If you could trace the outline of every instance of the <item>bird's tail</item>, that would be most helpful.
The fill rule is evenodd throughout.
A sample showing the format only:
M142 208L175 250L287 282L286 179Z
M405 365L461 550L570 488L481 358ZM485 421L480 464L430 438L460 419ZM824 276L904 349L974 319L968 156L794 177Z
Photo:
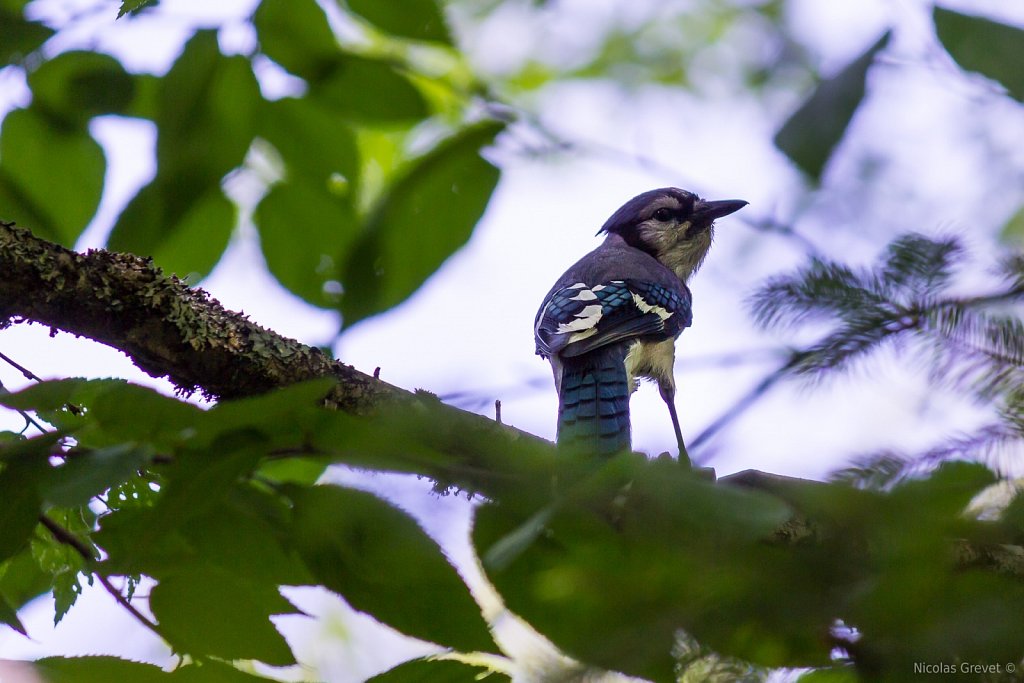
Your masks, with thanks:
M624 349L613 348L602 349L578 356L561 358L562 370L560 386L557 440L560 445L601 454L611 454L631 447L631 431L629 411L629 389L624 362Z

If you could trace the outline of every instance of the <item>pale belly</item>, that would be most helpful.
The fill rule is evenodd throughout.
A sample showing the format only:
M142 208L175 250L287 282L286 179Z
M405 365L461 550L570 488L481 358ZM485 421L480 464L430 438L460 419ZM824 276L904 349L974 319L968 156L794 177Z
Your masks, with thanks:
M645 378L657 381L659 385L668 388L674 388L673 373L675 354L675 339L669 339L658 342L648 342L636 341L630 346L625 360L625 364L631 392L637 388L639 379Z

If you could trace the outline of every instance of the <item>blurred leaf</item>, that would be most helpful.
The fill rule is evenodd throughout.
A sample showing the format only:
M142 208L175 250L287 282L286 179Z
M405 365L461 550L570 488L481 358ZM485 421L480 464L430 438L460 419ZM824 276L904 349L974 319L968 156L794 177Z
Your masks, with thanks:
M0 405L23 410L40 411L53 411L80 400L86 395L93 399L100 393L114 387L126 385L126 381L118 379L108 379L90 380L79 378L64 378L32 384L17 392L8 394L0 393Z
M822 669L815 670L804 674L797 679L797 683L858 683L861 679L857 675L852 667L848 666L837 666L832 668Z
M955 520L966 508L969 502L982 490L996 481L996 475L983 464L971 462L954 461L943 463L925 479L910 479L902 482L892 490L892 501L898 505L902 505L918 514L928 514L935 520Z
M148 387L123 382L108 386L92 399L91 437L96 441L105 440L105 445L119 445L123 442L135 442L158 448L171 448L182 441L185 433L191 431L204 413L197 405L162 394L156 390Z
M221 402L202 414L198 422L194 442L196 449L213 448L223 437L235 434L248 434L263 441L268 449L280 446L293 446L310 440L327 417L347 417L325 409L321 403L337 381L331 377L321 377L272 390L257 396Z
M344 291L341 308L345 326L399 304L413 293L468 239L486 207L500 175L498 170L480 156L480 150L491 143L505 125L500 123L488 122L462 130L413 162L378 201L368 221L366 233L349 258L343 277Z
M150 74L141 73L132 75L134 87L134 96L124 114L128 116L155 121L159 115L159 103L160 95L163 85L163 78Z
M352 11L360 15L386 32L399 36L426 41L436 41L450 44L451 40L441 8L436 0L344 0L344 4Z
M120 215L108 242L108 248L152 257L161 268L182 278L191 277L200 278L208 274L216 264L227 245L235 225L236 209L216 185L199 195L187 193L172 180L159 178L141 189Z
M34 51L54 34L54 30L36 22L26 21L21 11L16 11L12 8L0 7L0 67L18 61L26 55Z
M365 612L408 635L466 652L497 650L480 610L456 571L448 562L443 552L408 515L369 493L333 486L319 486L309 489L290 486L285 490L294 503L294 521L290 537L312 573L322 585L342 595L355 609Z
M198 662L194 662L192 665L180 667L171 672L169 683L241 683L274 682L280 680L266 678L242 671L226 663L218 662L214 660L206 660ZM244 661L241 666L247 666Z
M286 585L299 585L310 582L311 578L299 558L287 549L287 518L289 511L278 497L260 491L251 486L235 486L219 504L181 528L182 536L190 545L190 554L202 558L203 562L234 575L269 586Z
M783 125L774 138L777 147L783 152L800 168L817 182L834 148L840 143L853 116L864 96L866 75L876 56L887 45L890 33L886 32L874 45L835 76L821 82L811 96Z
M836 577L820 555L774 547L766 542L791 515L786 505L773 497L700 480L671 462L647 462L628 455L607 462L571 485L565 470L556 479L564 489L545 529L502 566L484 564L488 575L508 607L569 655L593 665L655 680L673 680L678 632L684 630L715 651L769 666L827 664L829 652L818 636L836 616L825 597ZM543 519L519 495L478 508L474 522L474 543L480 557L490 557L495 546ZM782 604L770 596L787 595Z
M108 558L104 563L106 573L127 575L144 574L161 579L188 565L196 551L191 538L195 531L194 524L220 508L240 483L250 475L260 457L259 438L251 433L227 434L212 445L213 458L206 452L180 451L173 463L161 469L161 490L152 507L129 507L104 516L100 522L100 530L93 535L94 542L106 551Z
M288 457L267 462L261 465L258 471L259 477L276 483L285 484L312 485L316 483L327 468L327 460L299 457Z
M0 460L2 464L0 471L0 515L0 563L15 555L27 546L30 537L38 522L42 507L39 485L49 470L47 460L52 443L51 439L44 437L32 439L21 444L0 447Z
M108 656L89 656L85 657L52 657L36 660L32 664L43 683L247 683L267 682L272 680L241 671L227 664L209 660L180 666L169 673L154 665L130 661Z
M933 16L937 34L944 47L962 68L979 73L1002 84L1013 98L1024 102L1024 74L1018 65L1024 62L1024 33L1021 29L978 17L965 15L936 6Z
M16 201L12 208L4 207L4 218L30 225L38 236L72 247L97 210L102 193L106 163L102 148L84 129L64 127L47 118L35 109L20 109L7 114L0 130L0 199L9 196ZM59 188L59 195L55 195L54 188Z
M101 53L81 51L69 51L61 54L43 63L28 75L28 84L33 93L33 106L74 126L83 126L92 116L125 113L135 97L135 82L117 59Z
M486 667L448 659L438 659L429 657L405 662L385 672L368 679L367 683L479 683L483 681L490 683L499 683L512 680L508 675L491 670Z
M1016 246L1018 248L1024 247L1024 205L1007 221L1000 231L1000 239L1005 243Z
M219 260L228 244L237 220L237 208L220 190L214 189L196 199L176 225L171 227L168 235L150 254L164 270L190 280L197 280L210 273Z
M313 81L318 79L326 65L335 61L340 53L340 47L323 11L314 0L263 0L256 11L253 21L258 35L261 50L269 57L290 72L305 79Z
M311 95L338 114L354 122L378 125L390 125L412 123L427 117L430 112L423 95L403 74L400 66L387 60L359 56L351 53L344 53L336 59L331 67L311 89Z
M312 185L313 190L337 188L339 182L334 177L339 175L345 191L337 193L341 196L355 196L359 184L360 160L354 130L339 122L336 115L320 103L309 98L283 98L263 104L259 112L258 135L274 146L286 164L286 180Z
M52 577L41 569L30 549L26 549L5 561L0 563L0 597L15 610L20 609L33 599L45 593L50 589Z
M63 466L53 469L47 480L43 493L46 503L62 507L73 507L87 504L91 499L132 476L136 471L150 460L152 453L149 448L127 443L83 453L79 453L69 458Z
M296 613L295 608L279 594L276 586L252 582L242 575L217 568L200 565L177 571L161 579L151 592L149 604L176 652L197 655L210 655L225 659L256 659L275 666L287 666L296 662L285 640L269 620L270 615Z
M113 681L130 681L134 683L163 683L170 676L157 666L124 660L107 656L94 656L90 657L50 657L37 660L33 663L36 673L40 675L46 683L109 683Z
M247 59L240 56L226 57L220 53L215 31L199 31L186 45L182 54L162 81L155 121L158 129L156 178L136 195L115 224L108 241L108 248L155 257L158 265L172 267L182 275L193 272L204 276L218 260L226 245L234 223L234 213L219 192L223 176L242 163L255 133L255 112L260 99L259 88Z
M287 289L314 305L328 307L336 305L338 300L340 260L357 237L359 227L354 210L348 200L331 195L324 184L309 183L298 177L294 182L281 183L273 187L256 208L254 220L258 227L262 251L271 272Z

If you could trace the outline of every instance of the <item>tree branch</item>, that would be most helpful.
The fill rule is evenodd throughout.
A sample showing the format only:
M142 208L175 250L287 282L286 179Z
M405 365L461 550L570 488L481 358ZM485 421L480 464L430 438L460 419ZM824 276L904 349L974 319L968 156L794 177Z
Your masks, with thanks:
M547 441L489 419L446 405L427 392L407 392L331 359L319 350L281 336L227 310L201 290L188 288L180 279L163 275L148 259L100 250L80 254L35 237L28 231L0 221L0 329L26 319L89 338L121 350L150 375L168 378L179 388L223 399L247 396L308 379L329 376L339 381L326 402L347 412L366 416L379 415L388 404L411 407L405 426L414 429L426 446L451 455L450 461L441 465L420 463L441 486L455 486L469 492L514 488L523 481L537 481L538 472L554 466L553 450ZM1003 572L1024 576L1024 558L1017 547L979 548L961 548L961 564L988 566ZM722 479L723 485L762 488L786 500L786 487L821 485L760 472L746 472ZM780 541L789 542L814 536L813 526L798 515L777 534ZM88 550L75 544L43 516L44 526L87 558Z
M340 407L355 413L370 413L381 401L396 398L404 392L328 358L325 354L252 323L243 315L228 311L202 290L189 288L178 278L165 275L147 259L95 249L83 255L41 239L9 223L0 223L0 328L28 319L109 345L127 354L140 369L155 377L166 377L185 392L200 390L208 396L225 399L258 394L277 387L316 377L335 375L344 389L333 397Z
M551 443L482 416L445 405L429 392L403 390L334 360L316 348L299 343L253 323L244 315L229 311L202 290L191 288L175 276L167 276L148 259L101 250L78 253L34 236L30 231L0 221L0 330L20 321L33 321L94 340L124 352L142 370L155 377L166 377L179 389L221 399L249 396L309 379L333 376L338 382L324 403L345 412L365 416L379 415L387 406L414 406L417 419L430 426L428 437L432 447L454 456L446 470L433 473L439 484L479 492L482 479L505 479L527 465L521 454L525 445L539 446L550 455Z

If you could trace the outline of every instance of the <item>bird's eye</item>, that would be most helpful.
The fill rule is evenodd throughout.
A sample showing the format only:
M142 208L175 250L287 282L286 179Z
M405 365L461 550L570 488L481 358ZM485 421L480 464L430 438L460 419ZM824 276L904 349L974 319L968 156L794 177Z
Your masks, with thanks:
M672 213L669 209L665 208L660 208L652 214L658 220L663 222L668 221L672 218Z

